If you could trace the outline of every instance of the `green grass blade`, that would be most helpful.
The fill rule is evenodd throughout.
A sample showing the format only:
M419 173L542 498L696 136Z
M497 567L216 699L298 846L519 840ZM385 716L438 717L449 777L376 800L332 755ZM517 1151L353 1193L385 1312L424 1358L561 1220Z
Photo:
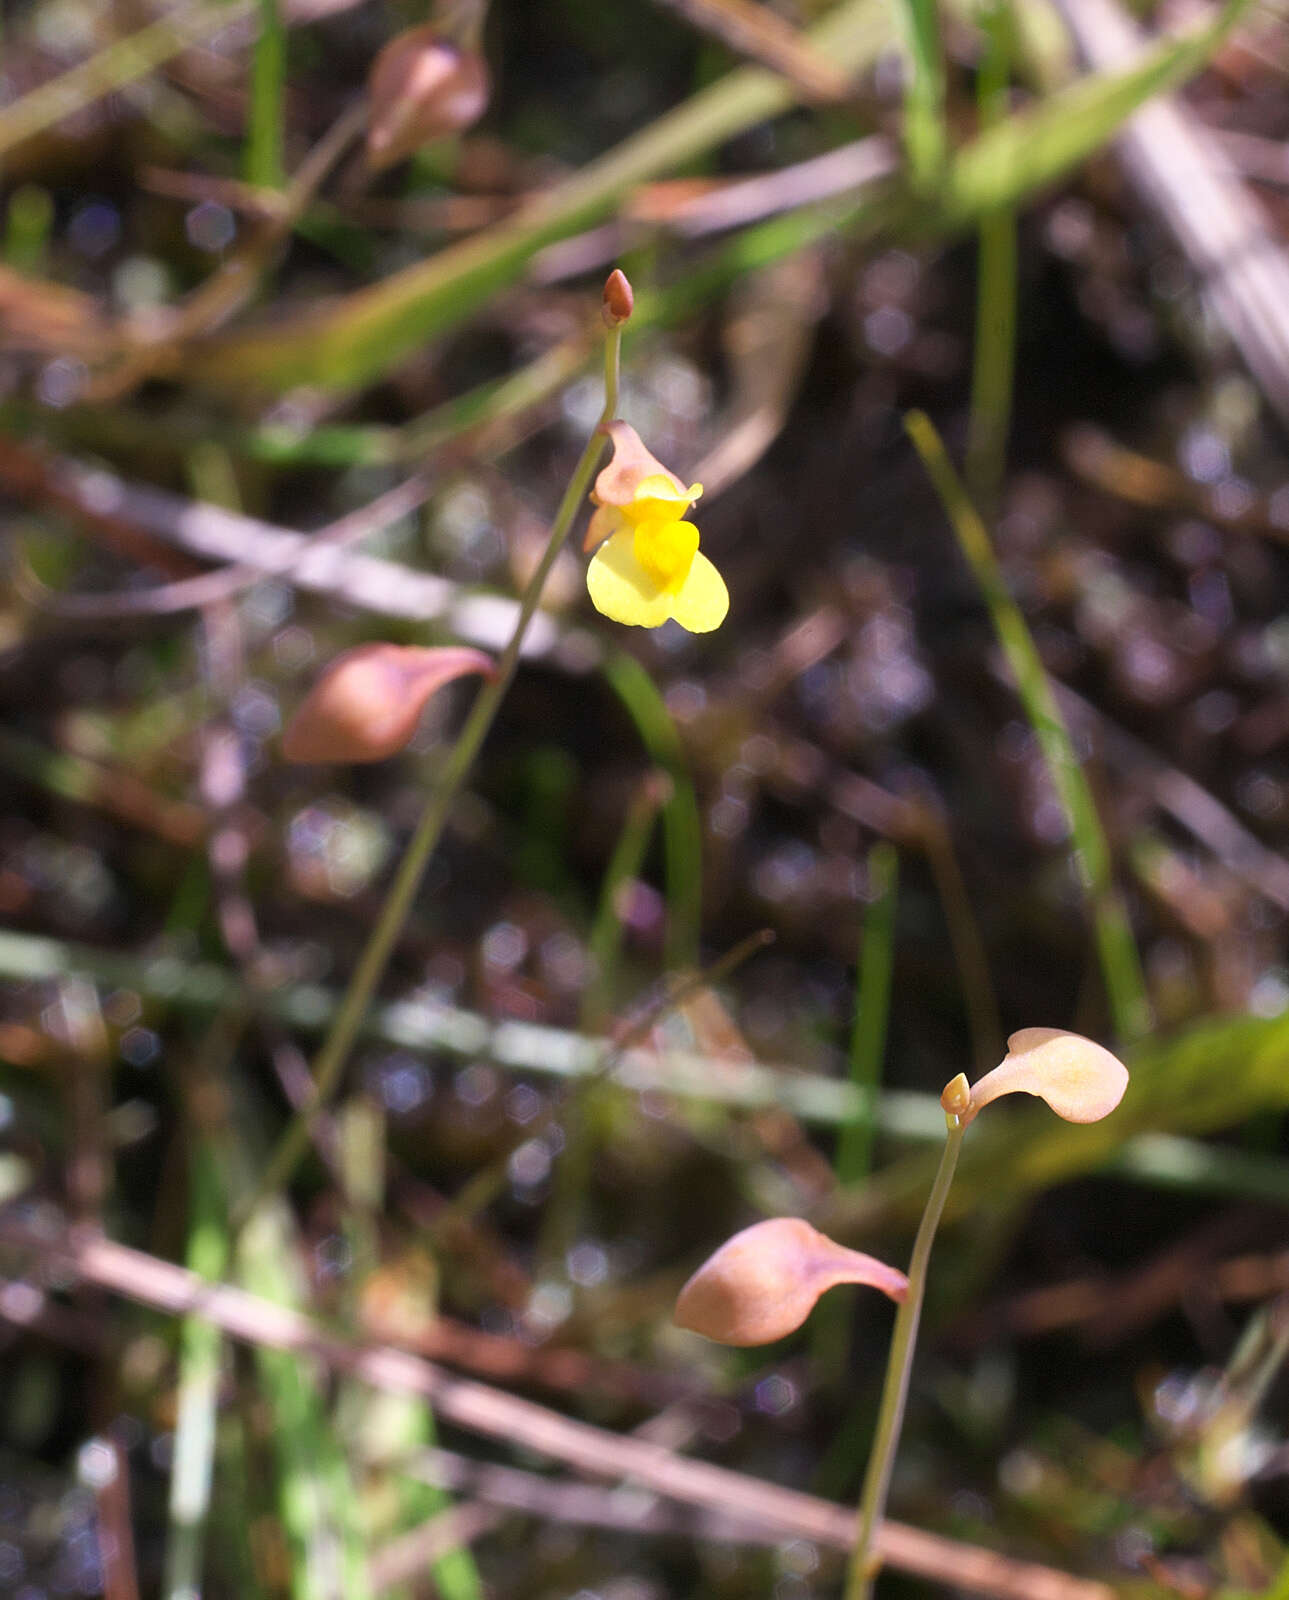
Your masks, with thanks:
M856 1012L849 1055L850 1081L864 1094L867 1111L846 1123L840 1131L834 1167L839 1181L845 1185L861 1182L869 1173L875 1124L871 1111L881 1082L893 969L895 916L899 862L898 853L889 842L879 841L869 853L868 868L871 897L866 906L857 983Z
M594 967L581 1004L581 1028L590 1035L602 1031L611 1015L617 968L623 940L622 895L627 886L639 877L659 810L668 800L669 779L655 773L645 778L633 797L616 844L604 874L594 920L588 939L588 952Z
M666 963L671 971L697 966L701 923L702 868L702 828L697 799L674 722L648 672L632 657L618 653L605 662L604 673L632 718L649 754L666 772L672 783L672 793L662 806L663 820L667 911Z
M260 1346L256 1352L256 1365L264 1395L273 1413L273 1445L277 1463L279 1507L290 1558L292 1600L368 1600L372 1596L360 1507L344 1450L326 1410L316 1376L295 1354ZM304 1296L293 1280L293 1245L285 1207L263 1202L238 1237L238 1281L253 1293L280 1304L300 1306Z
M281 188L284 184L284 106L287 53L286 27L278 0L259 0L260 25L252 59L248 136L244 159L244 175L248 183L271 188Z
M988 518L996 509L1003 482L1011 414L1017 307L1017 235L1014 209L1000 206L982 218L979 231L977 314L965 481L972 500ZM979 119L982 130L1001 125L1007 114L1012 16L1008 0L997 0L981 19L986 42L978 80Z
M908 79L905 91L903 140L908 164L910 182L915 191L931 194L944 168L948 143L945 115L945 70L936 0L897 0L895 11L908 65Z
M1116 1033L1123 1041L1137 1038L1151 1026L1151 1010L1127 912L1114 881L1109 847L1087 782L1025 618L1009 592L989 536L960 482L936 430L923 413L913 412L905 423L946 511L964 555L981 590L1028 719L1035 734L1071 832L1079 874L1092 911L1099 957Z
M45 264L55 216L54 202L49 190L37 184L24 184L13 192L8 201L5 216L3 255L4 263L17 272L34 275L41 271Z
M385 1151L387 1132L382 1108L364 1095L349 1098L337 1118L340 1171L345 1200L342 1226L351 1251L351 1267L345 1295L345 1312L352 1326L360 1326L362 1291L380 1260L381 1210L385 1189ZM429 1405L419 1397L390 1393L375 1396L358 1379L342 1378L337 1406L341 1429L364 1465L377 1472L388 1471L390 1463L435 1443L434 1417ZM484 1589L471 1550L464 1546L445 1552L428 1565L430 1574L441 1600L480 1600ZM398 1531L417 1526L453 1503L451 1494L398 1476L393 1485ZM416 1591L399 1589L388 1600L405 1600Z
M230 25L250 9L251 0L222 0L213 4L193 4L180 7L135 32L112 42L94 55L0 109L0 155L102 97L135 82L195 44Z
M169 1524L162 1591L167 1600L184 1600L203 1591L203 1545L210 1504L222 1338L217 1328L192 1314L181 1323L179 1343L178 1400L169 1506ZM185 1265L213 1283L222 1277L228 1258L228 1239L222 1189L210 1145L199 1141L190 1153L190 1193L191 1215Z

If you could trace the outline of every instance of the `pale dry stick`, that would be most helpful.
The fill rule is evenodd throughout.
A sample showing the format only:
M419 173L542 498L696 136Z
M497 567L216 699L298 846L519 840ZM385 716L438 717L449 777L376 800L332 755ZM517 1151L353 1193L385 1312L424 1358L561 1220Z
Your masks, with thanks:
M103 1600L139 1600L138 1574L132 1523L129 1468L128 1458L118 1439L110 1433L93 1440L93 1449L107 1453L107 1459L97 1464L92 1486L96 1505L97 1536L103 1580Z
M1155 98L1135 114L1115 142L1132 183L1169 226L1199 275L1202 294L1236 346L1267 400L1282 422L1289 422L1289 258L1260 207L1222 152L1221 145L1195 122L1175 97ZM1081 53L1092 67L1108 70L1135 59L1142 46L1143 34L1117 0L1057 0Z
M824 103L846 99L851 90L851 80L822 51L766 5L753 0L660 0L666 6L737 52L746 56L788 80L807 101Z
M1113 498L1159 511L1182 509L1212 522L1219 528L1258 535L1283 544L1289 543L1289 527L1277 494L1258 494L1248 484L1222 480L1211 486L1194 481L1178 468L1126 447L1101 428L1086 422L1070 427L1059 441L1064 462L1079 476Z
M339 553L395 523L422 505L432 491L429 477L418 473L356 510L302 538L302 550L280 549L257 563L237 562L207 573L138 591L101 595L63 595L42 587L39 602L41 610L50 615L80 621L131 619L141 616L168 615L229 600L262 580L273 578L292 580L299 566L307 559L331 552Z
M507 1513L497 1506L474 1500L452 1504L374 1553L369 1566L369 1580L375 1591L399 1587L424 1576L429 1567L448 1552L473 1543L504 1521Z
M1263 844L1208 790L1115 723L1080 695L1053 679L1053 688L1062 710L1075 727L1081 723L1094 731L1107 764L1143 786L1156 805L1208 849L1229 872L1281 910L1289 912L1289 861Z
M517 601L499 596L475 595L450 580L343 548L311 548L312 537L259 519L126 480L102 468L92 468L67 457L51 456L11 439L0 438L0 481L19 494L58 508L109 539L138 539L139 533L198 559L245 566L261 572L288 573L299 588L330 595L376 614L439 622L458 639L487 648L499 648L512 632L519 608ZM524 656L551 654L564 636L553 622L539 613L525 642Z
M365 1025L366 1036L406 1049L443 1053L453 1058L487 1060L507 1070L521 1070L558 1078L577 1078L598 1069L604 1045L573 1030L513 1020L494 1021L477 1013L417 998L374 1005ZM869 1102L850 1082L789 1067L722 1061L717 1072L711 1058L700 1051L629 1049L617 1067L612 1081L630 1090L659 1092L744 1108L781 1107L809 1122L834 1125L870 1111ZM54 979L73 970L115 987L129 987L145 998L200 1012L249 1001L235 973L216 963L157 961L0 929L0 978L31 981ZM910 1091L886 1091L871 1110L883 1132L894 1138L925 1142L940 1139L943 1118L935 1098ZM317 984L299 983L254 997L259 1008L296 1030L315 1032L325 1027L336 1006L336 994Z
M783 1542L783 1531L728 1513L670 1503L652 1492L630 1485L609 1487L547 1477L438 1449L423 1451L397 1464L400 1472L436 1487L472 1497L462 1505L473 1504L492 1509L492 1522L513 1511L564 1526L596 1527L634 1534L674 1535L721 1542L771 1546ZM391 1587L416 1575L424 1547L437 1548L439 1518L435 1518L378 1551L373 1560L373 1581L380 1587Z
M671 1499L766 1523L784 1533L846 1548L854 1537L854 1514L849 1508L675 1454L652 1443L620 1436L471 1380L462 1379L422 1359L390 1347L357 1344L335 1336L313 1318L228 1285L214 1285L183 1268L100 1237L79 1237L20 1216L0 1211L0 1241L33 1251L45 1272L64 1270L125 1298L172 1315L198 1314L237 1340L309 1356L382 1390L420 1395L433 1403L439 1419L488 1438L527 1448L594 1476L635 1481ZM1109 1586L999 1554L886 1520L875 1541L885 1564L1002 1600L1114 1600ZM0 1283L0 1312L5 1304L6 1287Z
M672 212L667 225L685 237L702 237L858 191L891 176L898 169L899 157L894 145L882 135L872 135L783 168L724 183L717 188L698 195Z
M122 89L253 10L253 0L217 0L213 3L183 5L133 33L113 41L91 57L36 88L0 110L0 154L116 90Z
M663 179L642 185L625 199L621 218L537 251L528 274L529 281L550 286L613 260L640 224L660 226L686 237L703 237L853 193L892 175L898 168L897 150L884 136L872 135L802 161L749 176L701 182ZM426 200L366 200L346 203L343 214L360 224L416 232L466 231L486 225L530 202L532 194L509 196L456 196ZM157 192L202 198L196 187L218 181L149 168L143 182ZM232 208L263 209L256 190L220 179L223 200Z

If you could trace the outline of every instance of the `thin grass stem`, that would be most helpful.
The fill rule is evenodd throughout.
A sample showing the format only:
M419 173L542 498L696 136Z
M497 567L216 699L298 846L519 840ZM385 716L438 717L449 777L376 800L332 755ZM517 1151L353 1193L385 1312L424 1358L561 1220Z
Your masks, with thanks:
M985 213L979 226L977 311L972 385L965 469L968 492L985 517L994 515L1002 488L1012 408L1017 308L1017 235L1015 210L1009 206ZM1000 124L1008 114L1011 17L1008 0L997 0L981 18L986 43L977 83L980 130Z
M870 896L865 912L856 990L856 1012L849 1054L850 1081L864 1094L864 1110L841 1129L836 1152L835 1169L839 1183L858 1184L870 1171L875 1122L873 1113L882 1074L893 968L894 927L899 867L898 853L888 841L878 841L867 856Z
M287 51L286 28L279 0L258 0L260 25L252 60L248 134L244 160L244 176L248 183L267 188L281 188L284 182L284 118Z
M945 113L945 71L936 0L900 0L895 7L909 68L905 91L903 140L908 163L910 184L915 192L932 194L945 166L948 146Z
M1089 786L1038 651L1021 610L1009 592L990 538L954 469L937 430L922 412L911 412L905 425L941 500L964 555L980 587L1028 719L1036 737L1071 832L1077 869L1090 905L1101 969L1116 1033L1124 1040L1137 1039L1151 1027L1151 1008L1126 908L1114 880L1110 850Z

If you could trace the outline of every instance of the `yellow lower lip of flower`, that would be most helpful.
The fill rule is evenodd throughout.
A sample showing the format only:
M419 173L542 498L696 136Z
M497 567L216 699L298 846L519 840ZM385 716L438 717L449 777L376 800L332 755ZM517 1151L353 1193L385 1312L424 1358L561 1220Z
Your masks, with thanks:
M633 538L633 552L636 559L658 586L674 594L679 592L688 576L699 542L698 530L694 525L682 520L640 522L635 528Z
M632 626L657 627L672 618L690 632L707 632L716 629L726 617L729 604L728 592L719 572L701 551L694 551L686 573L676 588L659 582L636 555L636 530L624 527L598 548L587 570L588 591L597 611L615 621Z

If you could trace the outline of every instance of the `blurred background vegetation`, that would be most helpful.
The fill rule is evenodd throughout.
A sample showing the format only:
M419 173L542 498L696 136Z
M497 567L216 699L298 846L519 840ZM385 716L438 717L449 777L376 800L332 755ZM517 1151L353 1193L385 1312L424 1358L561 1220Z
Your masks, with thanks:
M934 1165L942 1084L993 1065L1015 1027L1071 1026L1120 1049L1134 1074L1124 1106L1093 1129L1004 1105L970 1133L939 1253L891 1514L938 1538L891 1543L882 1594L1289 1596L1285 1418L1289 839L1289 270L1285 257L1289 36L1275 6L1166 4L1136 19L1108 0L843 0L500 1L436 15L452 45L487 64L478 118L373 171L367 75L385 45L432 14L391 0L9 1L0 32L0 499L6 584L0 611L0 1595L647 1599L836 1594L851 1504L873 1424L891 1308L843 1289L782 1347L725 1352L669 1325L678 1285L737 1226L787 1212L901 1265ZM279 733L323 663L367 639L501 648L601 402L599 286L616 263L635 283L619 410L669 468L706 486L696 516L733 601L717 634L615 629L587 604L578 533L554 566L516 678L452 812L361 1036L303 1160L241 1227L273 1149L309 1103L309 1061L378 914L386 885L477 687L467 679L434 698L411 748L375 767L287 766ZM198 1306L179 1266L251 1293ZM436 1380L426 1359L498 1389Z

